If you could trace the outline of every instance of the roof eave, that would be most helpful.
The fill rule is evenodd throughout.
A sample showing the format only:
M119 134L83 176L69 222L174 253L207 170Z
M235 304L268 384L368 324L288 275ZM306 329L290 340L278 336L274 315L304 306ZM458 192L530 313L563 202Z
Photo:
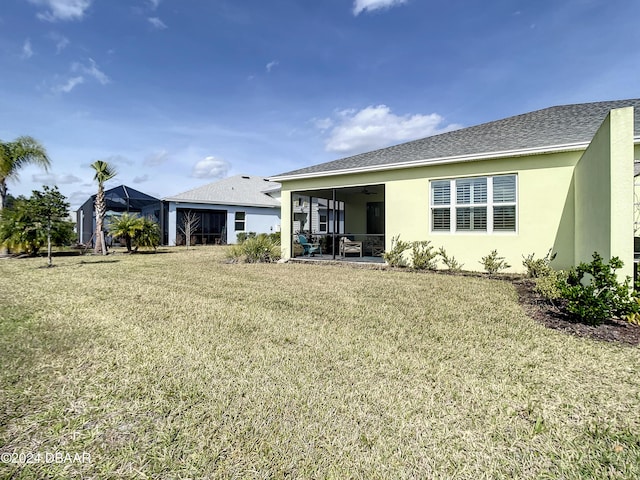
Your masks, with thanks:
M280 208L280 205L270 204L245 203L241 202L227 202L211 200L205 200L189 199L170 197L165 197L163 201L176 203L177 204L183 203L198 204L214 205L223 206L238 206L247 207L270 208Z
M390 170L456 163L513 157L584 150L590 144L588 142L575 143L534 148L482 153L425 159L408 162L400 162L389 164L345 169L306 173L294 175L285 175L269 177L270 180L279 182L321 177ZM634 139L634 143L640 143L640 136Z

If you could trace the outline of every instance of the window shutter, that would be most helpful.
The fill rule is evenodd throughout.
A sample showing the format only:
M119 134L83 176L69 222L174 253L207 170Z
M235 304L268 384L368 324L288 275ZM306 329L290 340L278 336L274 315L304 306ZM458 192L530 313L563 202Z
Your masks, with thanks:
M450 181L435 181L431 183L432 189L432 205L449 205L451 196L450 187Z
M493 199L494 203L514 203L516 200L516 178L512 174L507 176L497 176L493 178Z

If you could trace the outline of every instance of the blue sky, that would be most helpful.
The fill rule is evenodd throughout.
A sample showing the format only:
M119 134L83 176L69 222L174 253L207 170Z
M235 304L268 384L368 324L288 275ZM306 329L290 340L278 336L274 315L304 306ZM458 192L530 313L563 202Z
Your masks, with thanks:
M33 135L45 145L53 162L49 173L30 167L22 171L19 182L9 184L10 194L26 194L44 184L57 184L75 208L96 190L89 164L99 158L113 163L120 173L108 186L123 183L155 196L166 197L235 174L273 175L324 161L554 105L640 97L640 28L640 3L636 0L450 0L446 2L419 0L4 0L0 15L0 140L9 141L20 135Z

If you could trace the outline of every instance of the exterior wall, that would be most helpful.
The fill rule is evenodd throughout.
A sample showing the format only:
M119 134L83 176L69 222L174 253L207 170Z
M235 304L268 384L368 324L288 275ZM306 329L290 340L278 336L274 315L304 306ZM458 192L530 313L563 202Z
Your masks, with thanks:
M76 232L78 236L78 242L83 244L89 242L92 238L95 228L95 219L93 202L90 197L76 212Z
M634 182L634 237L640 237L640 175L635 177ZM634 161L640 161L640 144L634 145ZM640 251L634 245L634 253Z
M574 232L573 219L574 207L572 187L573 169L580 153L556 154L476 162L465 164L445 165L419 169L414 178L389 182L386 188L387 248L390 248L390 235L400 234L403 240L430 240L435 247L443 247L469 270L482 270L480 259L495 249L511 265L510 272L523 272L522 257L533 252L537 257L543 256L551 249L558 254L553 264L557 268L565 268L572 265L574 256L573 245ZM432 232L430 222L430 181L434 180L500 174L517 174L516 232L487 233L483 232Z
M590 260L594 251L600 253L605 260L618 255L624 262L623 270L619 272L619 277L633 276L633 162L634 156L633 133L633 107L612 110L603 123L577 165L575 172L576 234L575 263Z
M399 235L404 240L430 240L436 248L442 246L469 270L481 270L480 258L494 249L512 265L511 272L523 271L522 256L532 253L543 257L551 247L558 254L554 263L557 268L565 268L574 264L574 213L573 170L582 152L561 153L430 166L282 182L282 189L282 233L284 258L291 258L290 245L290 220L284 216L290 211L290 191L378 184L385 184L385 250L391 249L391 236ZM438 179L499 174L515 173L518 177L517 231L513 233L435 233L430 231L430 181ZM349 224L353 216L359 216L361 222L366 222L366 201L374 201L365 198L361 205L356 203L354 212L347 206L346 217L346 232L353 226Z
M280 211L276 208L248 207L229 205L218 205L178 202L169 202L168 209L168 244L172 246L176 246L176 238L178 231L178 222L177 209L208 210L226 210L227 214L227 243L235 245L238 232L234 230L235 224L235 212L245 212L245 232L268 233L272 233L280 230Z

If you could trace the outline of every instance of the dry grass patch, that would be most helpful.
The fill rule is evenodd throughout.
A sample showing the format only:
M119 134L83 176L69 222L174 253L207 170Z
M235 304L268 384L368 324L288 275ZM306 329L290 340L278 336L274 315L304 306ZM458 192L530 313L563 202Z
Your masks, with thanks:
M0 260L0 278L6 279L0 301L0 452L89 452L91 462L52 464L0 464L0 475L18 478L74 477L95 478L335 477L390 478L640 478L640 350L571 337L544 328L523 315L512 285L505 282L463 277L300 264L225 264L224 249L211 247L158 255L60 258L55 269L39 269L42 259Z

